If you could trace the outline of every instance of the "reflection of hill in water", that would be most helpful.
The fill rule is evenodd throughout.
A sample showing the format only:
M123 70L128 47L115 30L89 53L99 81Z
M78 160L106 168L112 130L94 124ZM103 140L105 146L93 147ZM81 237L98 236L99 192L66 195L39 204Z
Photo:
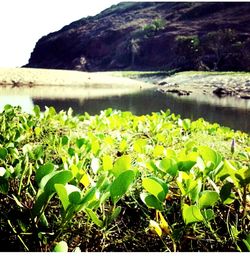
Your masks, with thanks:
M54 106L57 111L69 109L71 107L74 111L75 114L81 114L87 112L90 114L97 114L102 110L109 108L118 109L124 111L130 111L136 115L148 114L169 109L175 114L179 114L184 118L190 118L194 120L201 117L210 122L216 122L222 125L243 131L250 132L250 124L249 120L250 114L250 101L239 99L232 97L219 98L206 95L193 95L180 97L171 94L167 95L151 90L145 91L147 90L132 94L131 92L126 95L106 96L107 95L93 97L91 94L86 94L85 98L74 99L32 98L29 96L20 96L16 95L10 96L0 96L0 111L2 111L4 106L8 104L16 106L18 105L22 107L23 111L31 113L34 105L36 104L40 106L41 110L45 110L45 106Z
M79 114L86 112L90 114L96 114L105 109L109 108L118 109L124 111L130 111L135 114L139 115L144 114L149 114L153 112L164 111L169 108L174 113L179 114L184 118L190 118L194 120L201 117L210 122L216 122L222 125L248 132L250 132L250 122L248 121L250 114L250 101L234 98L219 98L203 95L192 97L189 96L185 97L176 97L172 95L167 95L151 90L133 94L120 96L101 97L97 98L75 99L34 99L34 104L38 104L43 110L45 106L54 106L57 111L71 107L74 111L74 113Z
M4 95L6 96L0 96L0 111L2 111L5 105L8 104L12 105L13 106L21 106L23 111L28 112L26 113L31 113L34 106L32 99L30 96L10 96Z

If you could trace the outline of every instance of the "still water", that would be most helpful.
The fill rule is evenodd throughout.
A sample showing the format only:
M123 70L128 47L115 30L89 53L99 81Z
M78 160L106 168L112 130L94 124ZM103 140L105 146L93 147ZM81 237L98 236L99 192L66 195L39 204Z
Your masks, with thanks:
M90 114L97 114L102 110L109 108L117 109L125 111L130 111L135 114L139 115L144 114L149 114L153 112L170 109L174 114L179 114L184 118L189 118L195 120L201 117L210 122L219 124L250 133L250 101L231 97L219 98L207 95L175 96L171 94L167 95L152 89L150 90L143 90L133 94L114 96L107 96L95 98L67 99L36 98L26 97L21 98L9 96L10 102L8 102L8 96L0 96L0 102L10 103L22 106L23 101L24 102L28 103L30 108L31 103L39 105L42 110L44 110L45 106L54 106L57 111L66 110L71 107L76 115L86 112Z

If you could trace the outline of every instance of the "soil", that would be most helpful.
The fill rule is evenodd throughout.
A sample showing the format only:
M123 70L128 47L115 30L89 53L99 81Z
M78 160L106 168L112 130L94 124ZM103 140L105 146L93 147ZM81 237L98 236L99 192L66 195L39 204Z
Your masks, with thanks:
M148 89L153 87L153 85L145 83L144 82L122 77L116 77L104 72L95 72L91 73L87 72L41 69L23 68L0 68L0 95L28 95L33 97L58 98L78 98L85 97L87 93L89 98L107 95L116 95L133 93L141 90L142 89Z
M250 99L250 73L225 72L182 72L166 78L158 82L158 89L165 93L175 93L180 96L185 95L192 95L196 94L213 95L219 97L233 96L245 99Z

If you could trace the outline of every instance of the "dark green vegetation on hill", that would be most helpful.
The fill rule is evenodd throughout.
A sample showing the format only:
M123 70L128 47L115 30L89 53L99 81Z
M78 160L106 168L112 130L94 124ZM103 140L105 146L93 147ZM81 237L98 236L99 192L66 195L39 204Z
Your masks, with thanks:
M201 3L181 2L123 2L105 10L96 16L84 18L74 22L55 32L41 38L37 43L26 67L85 70L89 71L108 70L156 70L160 69L195 70L230 70L235 71L242 70L249 71L250 65L250 15L250 3L244 2L205 2Z
M74 116L71 111L56 113L52 107L41 113L37 105L32 114L23 113L20 108L7 106L0 115L0 235L1 251L52 251L56 244L56 251L74 250L91 251L250 251L249 213L250 153L250 140L248 135L239 131L235 132L217 124L210 124L201 119L192 122L188 119L182 119L168 111L140 116L136 116L129 112L123 112L110 109L102 111L99 115L91 116L87 114Z

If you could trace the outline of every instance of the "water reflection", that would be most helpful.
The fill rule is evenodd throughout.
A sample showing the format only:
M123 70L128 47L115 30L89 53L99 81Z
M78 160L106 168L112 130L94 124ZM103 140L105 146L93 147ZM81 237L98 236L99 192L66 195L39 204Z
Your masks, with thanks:
M36 103L43 111L46 106L54 106L57 111L66 110L71 107L77 115L86 112L93 114L98 114L101 110L109 108L117 109L131 112L138 115L145 114L162 110L164 111L169 108L174 113L179 114L184 118L190 118L194 120L201 117L210 122L216 122L229 127L250 133L250 101L228 97L221 99L214 97L202 95L195 95L179 97L172 94L168 95L152 90L146 90L135 93L124 95L122 94L114 96L104 96L100 97L100 95L95 97L88 95L84 99L81 94L81 99L55 99L40 97L31 98L31 96L26 96L10 95L0 96L0 111L2 110L5 104L10 104L15 106L20 105L24 111L30 113Z
M13 96L7 95L1 96L0 94L0 111L2 111L5 105L8 104L12 105L13 106L21 106L24 112L31 113L34 106L32 99L30 96L21 96L15 95Z
M250 114L250 102L247 100L232 98L227 98L221 99L209 96L204 96L202 95L193 97L178 97L171 95L167 95L151 90L143 91L134 94L99 98L75 99L33 99L34 103L39 105L43 110L45 106L54 106L57 111L71 107L74 111L76 113L80 114L86 112L93 114L97 114L102 110L110 107L114 109L119 109L125 111L130 111L133 113L138 115L145 114L162 110L164 111L169 108L174 113L179 114L183 117L190 118L194 120L201 117L210 122L216 122L234 129L238 129L243 131L250 132L250 124L249 120Z

